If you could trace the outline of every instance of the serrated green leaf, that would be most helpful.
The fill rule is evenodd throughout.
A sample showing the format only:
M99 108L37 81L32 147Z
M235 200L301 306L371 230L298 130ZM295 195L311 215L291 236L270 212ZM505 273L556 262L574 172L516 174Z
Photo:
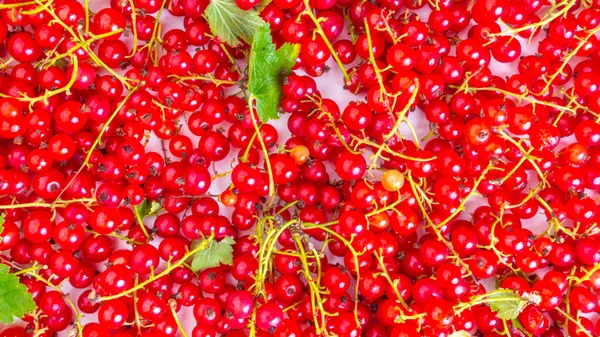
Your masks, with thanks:
M486 298L486 302L494 312L496 312L497 317L504 320L512 320L518 317L519 313L524 309L528 302L522 298L515 292L504 289L497 292L490 293Z
M210 241L207 248L201 250L193 256L193 259L191 265L191 269L196 272L197 271L208 268L217 267L223 264L226 265L233 265L233 246L236 242L230 237L226 237L217 243L214 239Z
M9 273L10 269L7 265L0 264L0 323L9 324L14 322L14 317L23 318L24 315L36 309L36 306L31 294L28 292L26 287L20 283L18 277Z
M149 214L153 214L159 211L162 207L161 203L159 202L150 201L146 199L144 199L140 204L134 207L134 208L136 215L139 219L143 219L149 215Z
M256 30L266 22L260 17L256 11L252 10L244 11L238 7L234 0L212 0L205 11L205 16L209 24L211 30L214 35L219 37L220 40L234 47L240 45L239 38L250 44L253 40Z
M264 24L257 30L253 41L248 64L249 82L248 89L256 101L256 107L259 118L262 122L266 122L270 119L278 119L279 115L277 109L283 94L281 89L283 77L290 73L291 69L295 63L299 52L299 45L294 45L286 43L277 50L275 45L273 44L269 24Z

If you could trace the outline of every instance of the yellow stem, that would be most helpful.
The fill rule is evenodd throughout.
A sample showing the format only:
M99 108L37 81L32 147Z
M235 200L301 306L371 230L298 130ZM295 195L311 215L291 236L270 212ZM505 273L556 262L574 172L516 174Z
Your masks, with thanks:
M332 56L338 65L343 74L346 81L349 82L350 78L344 66L336 52L325 34L323 30L319 20L314 14L311 9L309 0L303 0L306 8L304 12L308 15L315 25L316 27L316 31L321 37L329 49Z
M531 29L535 29L540 28L550 23L554 20L562 15L567 13L571 8L575 4L576 0L569 0L565 6L558 12L553 15L551 15L537 23L531 24L516 28L512 28L502 32L494 34L490 34L491 37L503 36L512 35L514 36L519 33ZM563 3L562 1L559 5Z
M180 331L182 336L184 337L188 337L179 319L178 318L177 313L175 310L175 304L171 305L171 303L170 302L169 306L172 314L177 326Z
M0 205L0 210L5 209L33 208L35 207L48 208L63 208L67 206L72 203L92 203L97 200L94 198L81 198L83 199L62 200L58 199L53 202L49 203L43 203L37 202L17 204L5 205Z
M563 61L561 65L550 77L546 82L546 84L539 94L544 94L552 84L558 75L561 74L564 69L567 65L571 58L574 57L590 38L600 31L600 26L591 30L585 38L572 50L565 56ZM568 10L569 8L567 6L562 10Z
M266 146L262 137L260 133L260 129L259 128L253 112L253 106L254 98L251 93L248 99L248 107L250 110L250 114L257 137L261 146L263 152L268 175L269 177L269 194L271 197L271 201L273 200L273 196L275 192L275 186L271 166L268 152Z
M99 300L102 301L107 301L113 299L119 298L123 296L127 295L144 288L147 285L162 277L171 273L175 269L182 265L188 259L200 251L208 248L209 242L213 239L212 237L202 241L197 247L192 250L188 252L178 261L172 264L168 264L168 266L161 273L157 274L133 287L118 294L108 296L100 297Z

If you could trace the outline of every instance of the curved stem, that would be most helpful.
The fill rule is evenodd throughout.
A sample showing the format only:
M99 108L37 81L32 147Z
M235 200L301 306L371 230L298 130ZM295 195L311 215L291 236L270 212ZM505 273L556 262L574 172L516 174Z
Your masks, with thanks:
M583 333L587 336L589 337L593 337L588 331L581 323L580 320L574 318L569 314L565 311L560 308L561 307L556 307L555 310L562 314L566 319L570 321L577 326L578 330L578 332L582 332Z
M355 134L350 134L351 138L355 140L360 143L377 148L383 148L382 152L383 151L391 155L407 160L418 162L425 162L434 160L438 157L424 158L419 158L408 156L390 149L389 147L364 139L354 135Z
M149 239L151 238L143 222L143 218L140 213L139 211L139 207L138 206L134 206L134 212L136 220L142 231L147 239Z
M183 76L175 75L171 75L168 77L173 78L174 78L181 81L208 81L213 83L218 86L223 85L235 85L239 83L237 81L221 80L215 78L210 74L205 75L207 76L197 75Z
M180 331L182 336L184 337L188 337L177 315L177 313L175 309L176 304L171 302L169 302L169 305L171 313L175 321L177 326ZM172 301L174 300L169 300Z
M128 0L129 5L131 8L131 19L132 23L131 26L133 37L133 45L132 50L129 56L129 57L133 57L136 54L139 42L137 36L137 17L135 4L133 0Z
M404 300L400 293L397 286L391 278L384 263L382 254L380 253L376 253L374 254L378 262L380 267L382 270L382 276L387 280L389 284L392 288L397 298L397 300L405 309L409 310L409 308L407 304ZM401 311L401 316L403 316L403 311Z
M316 32L320 35L330 51L332 56L338 65L343 74L344 77L347 83L351 80L344 66L336 52L331 43L325 34L323 30L319 20L314 14L311 9L309 0L303 0L304 4L306 8L303 13L307 14L313 22L316 28L315 27Z
M357 256L359 255L358 253L351 244L351 242L347 240L342 236L338 233L327 227L322 225L311 223L306 223L303 225L307 228L314 228L319 229L336 238L342 242L348 249L351 253L353 257L354 267L356 272L355 295L355 319L358 324L359 322L357 314L358 297L359 293L358 289L358 285L360 281L360 271L359 264Z
M187 259L188 259L198 252L204 249L207 249L212 238L212 237L205 240L201 241L199 245L195 248L188 252L178 261L172 264L168 264L168 266L161 273L157 274L133 287L118 294L101 297L99 297L99 301L105 301L118 298L132 293L137 291L143 288L147 285L162 277L171 273L175 269L184 264Z
M567 13L576 2L576 0L569 0L561 10L554 14L547 17L539 22L532 24L527 25L517 28L511 29L495 34L491 34L491 37L511 35L515 36L517 34L524 31L531 29L535 30L544 26L550 23L562 15ZM564 1L554 6L555 8L565 3Z
M541 94L545 93L552 84L558 75L561 74L571 59L573 57L585 46L587 41L598 32L600 31L600 27L596 27L590 31L584 39L578 43L576 47L572 50L565 56L563 61L558 69L552 74L548 80L546 80L546 84L542 90L537 94ZM565 7L567 10L569 8Z
M559 110L567 112L573 115L577 114L576 110L571 109L568 104L564 106L536 99L528 96L528 94L523 94L523 95L508 91L504 89L492 87L470 87L463 90L470 91L494 91L502 94L506 96L514 97L518 102L525 101L530 103L533 105L540 105ZM454 86L449 87L457 89L460 87Z
M76 319L75 323L77 328L77 336L82 336L83 327L81 323L81 318L84 316L80 312L78 308L72 301L68 294L64 294L61 289L60 286L56 286L38 274L32 271L26 273L26 275L29 275L42 282L47 286L60 293L63 294L63 297L75 315Z
M417 187L409 171L407 178L409 183L418 205L426 221L428 226L431 228L438 240L445 244L449 251L451 252L457 257L457 261L462 265L465 270L469 270L468 264L465 263L454 250L452 244L440 233L439 226L436 226L431 220L426 209L418 196ZM446 223L456 215L451 215L444 220ZM458 208L453 214L461 210ZM474 187L473 190L477 190ZM483 176L486 171L484 171ZM462 201L466 200L466 198Z
M268 175L269 177L269 194L271 197L271 202L272 202L275 191L274 181L268 151L265 144L261 134L260 133L260 129L254 115L253 111L253 107L254 97L250 93L248 100L248 107L250 110L250 114L255 131L263 152Z
M108 128L110 124L114 119L117 115L119 111L126 103L133 93L137 91L140 87L134 87L121 102L114 111L109 118L103 125L97 137L92 145L89 150L85 158L83 163L80 167L76 172L73 179L72 178L59 195L58 198L62 195L74 180L74 178L78 176L85 167L89 165L90 160L96 147L100 144L102 137Z
M544 175L539 167L535 161L529 156L528 151L521 144L508 134L501 129L496 130L500 136L505 139L511 143L520 150L527 159L534 169L538 175L540 179L542 187L549 185Z
M23 7L35 4L39 4L39 2L37 1L30 1L26 2L20 2L8 4L0 4L0 9L12 9L16 8Z
M294 235L294 241L299 250L302 263L302 269L310 289L311 297L311 305L314 316L315 323L315 327L317 334L323 333L328 336L326 322L326 312L323 306L323 301L320 295L321 292L318 285L320 276L318 274L316 280L312 277L309 268L309 264L306 258L306 253L302 243L298 235ZM317 311L320 315L321 326L318 324L317 319ZM315 261L319 257L315 256Z
M0 205L0 210L5 209L33 208L35 207L48 208L63 208L73 203L92 203L97 200L94 198L81 198L83 199L62 200L58 199L53 202L49 203L45 203L35 202L18 204L4 205Z
M284 224L276 230L271 230L269 231L265 240L261 242L258 255L259 266L256 277L256 283L255 294L259 295L262 288L263 283L266 278L267 270L267 265L269 262L273 253L277 240L282 233L288 228L292 225L298 222L295 220L290 220Z

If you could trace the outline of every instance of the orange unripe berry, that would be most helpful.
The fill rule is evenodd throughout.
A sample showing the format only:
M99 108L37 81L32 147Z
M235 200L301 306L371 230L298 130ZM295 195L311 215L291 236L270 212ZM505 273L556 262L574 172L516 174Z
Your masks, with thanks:
M398 191L404 185L405 179L404 174L397 170L391 169L384 172L381 182L385 190L392 192Z
M309 150L306 146L302 145L298 145L293 147L290 151L290 155L298 165L301 165L305 163L309 158L310 154Z
M230 189L226 189L220 196L220 200L225 206L230 207L235 205L237 201L237 195Z

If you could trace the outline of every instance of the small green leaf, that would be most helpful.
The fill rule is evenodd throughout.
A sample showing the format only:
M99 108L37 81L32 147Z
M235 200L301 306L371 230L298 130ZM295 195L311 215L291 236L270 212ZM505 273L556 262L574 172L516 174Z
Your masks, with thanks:
M7 265L0 264L0 323L9 324L14 322L14 317L23 318L24 315L36 309L36 305L31 295L23 284L19 283L18 277L9 273L10 269Z
M136 215L139 219L143 219L146 217L150 214L153 214L159 211L162 207L161 203L159 202L149 201L145 199L140 204L134 207L135 213L136 211Z
M248 89L256 101L256 107L259 118L262 122L266 122L270 119L279 119L277 108L282 97L282 83L283 77L290 73L291 69L295 63L299 52L299 45L294 45L286 43L277 50L275 45L273 44L269 24L264 24L257 30L253 40L250 54L248 67L249 71L249 82Z
M233 265L233 246L236 242L230 237L226 237L219 241L211 240L209 243L207 248L201 250L193 256L193 259L191 265L191 269L196 272L197 271L208 268L217 267L222 264L229 265Z
M486 303L488 303L491 309L497 314L498 318L505 320L512 320L517 318L519 314L524 308L528 302L520 297L517 293L503 289L503 290L496 292L491 293L490 295L486 296Z
M252 10L244 11L238 7L234 0L212 0L205 11L205 15L213 34L219 38L223 42L235 47L240 44L239 39L241 39L248 43L252 42L254 34L259 27L265 24L265 21L260 17L256 11Z

